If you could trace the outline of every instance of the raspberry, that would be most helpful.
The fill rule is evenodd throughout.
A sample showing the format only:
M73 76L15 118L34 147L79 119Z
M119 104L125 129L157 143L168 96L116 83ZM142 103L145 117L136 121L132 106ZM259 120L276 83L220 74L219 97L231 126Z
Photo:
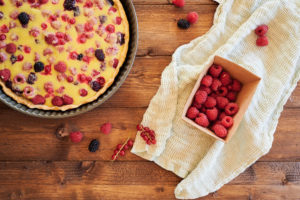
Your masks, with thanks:
M234 91L239 92L241 89L242 85L238 80L234 79L232 84L232 88L230 88Z
M228 103L226 107L225 108L225 113L228 115L233 115L237 113L239 109L238 105L235 103Z
M210 88L214 91L217 91L220 86L222 85L221 81L215 78L214 78L212 82L212 84Z
M39 0L39 3L41 4L45 4L49 1L47 0Z
M230 91L227 95L227 97L229 100L234 102L235 100L236 102L237 94L238 93L231 91Z
M233 124L233 118L229 116L224 116L221 121L222 125L226 128L230 128Z
M260 36L264 36L267 32L268 30L268 26L264 24L259 26L255 29L255 31L256 35Z
M204 91L200 91L202 90L198 91L197 91L195 95L195 102L198 104L203 104L207 99L207 93Z
M0 70L0 77L4 82L9 80L11 76L11 74L10 70L5 68L6 69Z
M219 119L221 120L226 116L228 116L224 113L226 112L222 112L221 114L220 112Z
M192 106L198 108L196 109L200 109L202 106L202 105L195 102L195 99L192 104Z
M51 103L55 106L62 106L63 104L64 103L62 98L58 96L54 96L54 97L51 102L53 102Z
M263 36L259 37L256 41L256 45L259 46L267 46L268 44L268 38L266 36Z
M217 108L213 107L215 108L209 109L207 109L206 112L207 118L210 120L208 121L213 121L217 119L218 115L218 111Z
M212 128L212 129L218 137L223 138L225 138L227 135L227 130L223 125L219 124L215 124Z
M23 12L21 12L18 16L18 18L20 22L23 26L27 25L30 19L30 17L27 13Z
M213 81L213 79L210 75L206 75L202 78L201 83L201 85L203 85L207 87L210 87Z
M98 81L100 85L103 86L104 86L105 82L105 78L103 77L99 77L95 80L97 80L97 83Z
M44 97L40 95L36 95L35 97L31 99L32 103L36 105L38 104L42 104L41 105L45 103L45 98Z
M96 152L99 148L100 143L99 142L97 139L95 139L91 141L88 148L90 152Z
M184 19L180 19L179 21L178 19L177 25L179 28L184 29L188 29L190 27L190 23L186 20Z
M73 98L67 95L63 95L62 97L63 103L64 105L68 105L73 104Z
M190 107L187 112L186 116L190 119L195 119L199 113L198 109L195 107Z
M193 24L197 22L198 21L198 17L199 17L197 13L198 12L190 12L189 14L188 12L187 19L190 23L191 24Z
M195 122L199 125L203 127L208 127L209 125L209 121L207 117L204 113L200 113L199 115L195 120Z
M57 39L56 35L52 34L47 34L49 35L45 36L45 40L47 44L56 45L58 44L58 37Z
M65 63L66 62L60 61L55 65L54 64L54 69L59 72L64 73L65 72L67 67Z
M202 85L202 86L199 87L199 90L203 90L204 91L208 94L212 93L211 92L211 89L208 87Z
M184 0L173 0L172 2L175 6L180 8L184 6L185 2Z
M78 131L74 132L71 132L69 136L71 141L74 143L78 143L82 140L83 136L83 133L82 133Z
M79 92L80 96L84 97L85 96L88 94L87 90L82 88L82 89L79 90Z
M111 24L110 24L106 26L105 30L110 33L114 33L115 31L115 26Z
M212 77L217 78L218 78L223 69L222 68L220 65L217 65L213 64L209 69L209 75L210 73Z
M225 97L216 97L217 105L218 108L220 109L224 109L229 102L227 98Z
M100 131L104 134L109 134L110 133L112 128L112 124L108 122L109 123L105 123L100 127Z
M204 104L206 108L214 108L212 107L216 106L216 99L210 96L208 96L207 99Z
M17 49L15 44L14 43L10 43L6 45L6 49L5 49L7 53L8 53L12 54L16 52L16 48Z
M221 82L223 86L225 86L229 85L232 81L230 74L227 72L222 72L219 79L220 79Z
M2 41L6 39L6 35L4 34L0 34L0 41Z
M226 87L222 86L223 87L220 87L216 93L218 96L223 96L223 97L227 95L228 93L228 89Z

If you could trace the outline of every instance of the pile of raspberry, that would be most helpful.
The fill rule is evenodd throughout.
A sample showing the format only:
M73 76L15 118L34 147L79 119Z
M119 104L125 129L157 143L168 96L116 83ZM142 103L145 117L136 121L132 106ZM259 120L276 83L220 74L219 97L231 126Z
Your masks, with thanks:
M232 117L238 112L239 108L238 104L235 102L238 94L242 87L242 84L237 80L231 77L232 76L219 65L213 64L209 69L207 74L202 78L200 86L194 97L192 104L189 108L186 115L190 119L196 123L201 126L209 129L215 133L218 137L222 138L226 138L228 131L232 126L234 122Z

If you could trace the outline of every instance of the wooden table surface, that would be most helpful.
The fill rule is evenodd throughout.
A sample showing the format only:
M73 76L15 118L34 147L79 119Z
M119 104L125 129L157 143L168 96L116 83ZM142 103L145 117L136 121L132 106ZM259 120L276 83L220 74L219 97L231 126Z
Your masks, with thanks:
M124 84L114 96L101 106L94 110L76 117L60 120L40 119L27 116L15 111L0 103L0 199L28 199L32 200L57 199L69 200L82 199L92 200L97 199L174 199L174 189L181 179L153 163L142 159L128 152L125 156L114 162L110 161L112 153L116 145L130 136L134 138L136 125L140 122L151 98L159 87L161 73L170 61L172 54L177 47L188 42L194 38L205 34L211 26L217 4L210 0L187 0L186 6L182 9L175 8L165 0L134 0L139 22L139 47L136 60L130 74ZM299 84L285 107L280 119L271 151L243 173L216 192L200 199L294 199L300 199L300 88ZM62 140L57 139L54 134L56 128L63 123L68 123L76 127L85 133L85 139L79 144L72 144L67 138ZM199 22L188 30L179 30L176 25L176 19L185 17L189 11L197 11L199 15ZM88 152L87 147L90 141L97 137L101 142L100 152L92 153ZM106 121L113 123L113 132L109 135L100 134L99 126Z

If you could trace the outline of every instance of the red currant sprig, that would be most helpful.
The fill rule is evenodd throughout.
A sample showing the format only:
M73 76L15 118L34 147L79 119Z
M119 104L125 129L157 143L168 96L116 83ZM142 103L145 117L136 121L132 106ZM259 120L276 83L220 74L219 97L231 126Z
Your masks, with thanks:
M133 139L132 141L129 137L123 144L118 144L115 150L114 149L114 154L112 156L112 161L115 161L118 157L119 155L123 156L125 155L125 151L129 149L129 148L133 146Z
M155 131L151 130L149 127L145 127L140 124L138 125L137 126L137 131L141 132L140 135L143 139L148 145L155 144L156 144Z

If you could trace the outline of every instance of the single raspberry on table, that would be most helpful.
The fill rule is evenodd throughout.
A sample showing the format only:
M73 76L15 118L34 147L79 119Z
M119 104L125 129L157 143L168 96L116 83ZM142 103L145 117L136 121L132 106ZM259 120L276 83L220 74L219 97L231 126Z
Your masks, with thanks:
M112 128L112 124L108 122L106 124L105 122L102 126L101 124L100 130L103 134L107 134L106 135L110 133Z
M211 89L210 88L203 85L202 84L199 88L199 90L203 90L204 91L208 94L212 93L211 92Z
M203 127L208 127L209 125L209 121L207 117L204 113L199 113L198 117L195 119L195 122L199 125Z
M194 119L198 116L199 112L199 110L195 107L190 107L187 111L187 112L186 116L190 119Z
M227 86L227 85L231 84L232 80L232 79L229 73L227 72L222 72L219 78L223 86Z
M226 128L230 128L233 124L233 118L230 116L224 116L221 121L222 125Z
M224 109L229 102L229 100L225 97L216 97L217 107L220 109Z
M198 12L190 12L189 14L188 12L187 19L191 24L193 24L197 22L199 17L197 13Z
M210 75L206 75L202 78L201 83L201 85L203 85L207 87L210 87L213 81L213 79Z
M209 69L209 71L208 71L211 76L215 78L218 78L222 71L223 70L221 66L219 65L213 64Z
M237 95L237 93L233 91L230 91L227 95L226 97L231 101L236 101Z
M207 118L210 120L208 121L213 121L217 119L218 115L218 109L214 107L215 108L209 109L207 109L206 112Z
M237 113L239 109L238 105L235 103L228 103L225 108L225 113L228 115L233 115Z
M242 86L242 85L238 80L234 79L233 80L231 90L238 92L241 90Z
M205 100L204 106L207 108L214 108L212 107L216 106L216 99L214 97L208 96L206 102Z
M267 32L268 30L268 26L264 24L263 24L259 26L255 29L255 31L256 35L260 36L264 36Z
M72 132L69 134L70 140L74 143L78 143L82 140L83 136L83 133L82 133L78 131L74 132Z
M202 104L207 100L207 96L208 96L206 92L201 90L199 91L197 91L195 95L195 102L198 104Z
M223 125L219 124L215 124L212 128L212 129L217 136L221 138L225 138L226 137L228 133L227 130Z
M185 2L184 0L173 0L172 2L175 6L180 8L184 6Z
M258 38L257 37L256 44L258 46L267 46L268 44L268 38L266 36L262 36Z
M216 78L213 79L210 89L211 87L211 90L216 91L217 91L220 86L222 86L222 84L220 80Z

